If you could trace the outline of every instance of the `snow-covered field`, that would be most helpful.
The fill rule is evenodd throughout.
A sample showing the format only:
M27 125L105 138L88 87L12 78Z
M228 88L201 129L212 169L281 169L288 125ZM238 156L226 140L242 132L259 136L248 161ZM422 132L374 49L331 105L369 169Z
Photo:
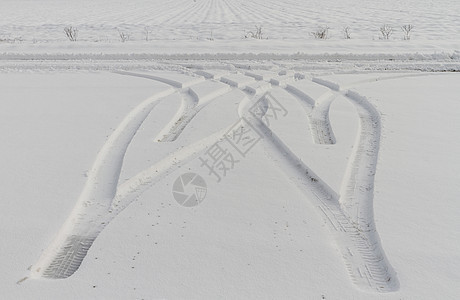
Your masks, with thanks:
M460 21L458 17L460 2L456 0L403 0L399 1L357 0L334 1L330 0L257 0L253 1L237 0L175 0L171 1L149 0L124 1L90 0L42 0L36 1L14 0L1 0L0 5L0 53L14 55L19 54L56 53L65 54L90 53L99 55L111 53L138 54L148 54L259 53L292 54L296 53L317 54L329 53L356 54L382 53L389 54L413 54L459 59L460 39ZM63 29L70 26L78 30L77 42L69 43ZM311 33L325 27L329 27L327 40L315 40ZM380 29L383 25L387 25L394 30L388 40L382 40ZM244 37L256 32L256 26L262 26L261 41ZM411 41L404 41L403 25L415 26L410 33ZM349 28L351 39L345 40L343 30L345 26ZM122 43L120 33L125 36L126 41Z
M2 184L0 206L1 299L456 299L460 293L460 208L459 137L460 3L456 1L331 1L248 1L232 0L116 1L0 0L0 117ZM64 33L66 25L79 29L77 41L68 41ZM328 40L315 39L310 33L328 25ZM389 40L382 40L379 28L386 24L394 30ZM401 25L414 25L410 40L404 40ZM261 25L264 39L244 38ZM350 26L351 39L344 39L342 29ZM120 33L130 36L122 43Z

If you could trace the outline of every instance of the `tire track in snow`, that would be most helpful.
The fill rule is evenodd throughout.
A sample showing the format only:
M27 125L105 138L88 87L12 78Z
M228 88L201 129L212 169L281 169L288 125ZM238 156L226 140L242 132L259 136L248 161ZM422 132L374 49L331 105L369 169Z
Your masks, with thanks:
M353 224L364 234L366 238L355 237L359 252L365 261L365 269L349 267L349 272L355 280L366 279L370 285L381 291L393 291L399 289L399 282L394 271L385 255L375 224L373 207L374 189L374 184L380 140L381 128L380 115L373 105L364 97L353 91L347 90L344 94L356 108L360 122L359 137L356 141L342 185L340 201L341 205ZM348 259L353 259L351 252Z
M168 125L163 128L154 140L160 142L172 142L176 140L186 127L192 120L198 112L197 106L199 100L190 94L190 89L186 89L185 91L179 91L182 98L181 106L177 112Z
M174 88L168 89L168 94L180 91L185 92L193 98L195 103L205 104L230 88L239 88L253 97L240 102L239 113L264 135L263 144L266 153L296 186L312 201L326 222L341 252L353 282L362 289L384 292L397 290L399 284L395 275L384 254L378 234L375 228L372 211L373 177L377 157L380 120L377 112L366 99L353 92L344 93L357 108L361 126L359 138L347 172L349 179L344 179L343 184L347 183L348 193L340 196L310 168L301 161L267 125L247 112L264 91L271 89L271 80L251 80L246 77L225 75L233 80L224 79L228 85L217 92L201 82L185 83L177 82L165 77L149 78L170 84ZM224 129L204 139L177 151L118 186L118 178L125 150L138 129L124 129L136 119L140 126L149 113L137 106L123 121L100 152L93 167L94 173L89 178L73 212L61 229L56 239L43 254L38 263L32 267L31 277L65 278L73 274L79 267L97 236L113 218L133 201L140 194L184 163L194 158L204 149L219 140L229 128ZM353 217L355 202L359 204L358 209L363 214ZM303 97L306 106L314 103L311 98ZM124 74L148 78L143 74L134 73ZM338 84L333 93L342 93ZM347 203L353 204L351 209L347 208ZM104 149L110 150L107 158ZM113 166L113 160L117 163L118 169ZM208 80L213 85L219 82ZM368 149L369 144L377 147ZM365 150L368 157L361 155ZM115 132L126 132L120 135ZM119 148L118 143L125 145ZM254 88L261 86L265 89ZM196 88L201 85L202 89Z
M292 152L263 121L248 114L243 116L257 129L264 135L262 142L267 155L295 186L301 190L313 203L326 222L341 252L352 281L361 289L382 292L388 292L397 290L399 286L397 279L385 256L376 230L363 231L348 215L339 201L339 195L334 191ZM372 215L367 217L373 220Z
M246 118L256 128L265 135L263 141L266 153L298 188L305 193L308 198L313 200L319 212L324 218L342 254L346 266L353 283L362 289L383 292L393 291L399 289L399 283L391 266L386 258L376 229L368 224L374 224L372 205L373 194L368 194L358 200L354 199L357 195L353 195L349 198L367 203L367 209L363 213L363 222L357 223L353 217L348 214L348 210L341 203L342 198L294 154L275 133L271 131L263 121L248 114L240 115ZM242 101L238 112L247 112L256 99L261 99L261 93L247 88L255 83L246 76L258 79L257 83L263 82L263 75L257 76L256 72L243 71L245 76L234 75L225 77L222 81L253 95L252 100ZM330 90L314 101L311 97L303 102L315 103L312 109L317 108L321 115L328 115L331 103L340 92L340 86L315 77L312 81L325 86ZM363 181L357 181L358 191L369 186L369 182ZM361 117L371 111L371 105L359 115L362 121L368 119ZM265 81L271 87L273 76L269 76ZM368 167L360 165L354 167L361 172ZM330 126L328 117L322 126ZM360 132L363 140L367 140L365 132ZM366 146L366 141L358 144ZM290 85L284 85L285 89ZM347 93L348 96L353 94Z
M347 90L343 92L338 84L319 79L315 80L343 95L355 106L360 122L359 134L354 146L342 184L339 199L341 209L346 217L359 234L352 235L352 240L356 247L355 251L347 248L346 251L342 251L349 272L352 279L358 286L362 286L367 282L370 287L382 292L394 291L399 288L399 282L394 271L385 255L375 224L373 210L374 182L377 164L381 130L381 124L380 115L374 106L364 97L353 91Z
M329 118L329 113L332 102L336 99L337 95L331 91L329 91L320 96L316 101L289 81L293 81L300 75L295 73L289 74L285 71L279 71L278 75L258 74L257 72L250 70L252 71L245 71L244 75L251 77L257 80L258 82L263 81L267 82L267 85L257 84L259 85L254 85L246 84L246 89L254 94L267 91L274 85L283 87L286 91L297 99L307 114L307 118L314 143L321 144L335 144L336 140L333 132ZM312 82L316 82L314 77Z
M170 122L158 135L154 140L161 142L171 142L176 140L186 127L203 108L213 100L231 91L230 87L224 85L220 86L217 82L207 81L202 84L200 83L187 89L187 91L181 93L183 97L183 101L180 109ZM214 86L214 90L203 96L200 95L200 86L206 89L210 84Z
M81 263L92 243L100 232L100 226L106 224L98 221L106 212L116 194L116 190L125 154L128 147L135 134L149 114L159 102L159 100L173 93L174 89L170 88L149 98L137 106L127 115L110 136L98 154L88 175L88 179L74 208L52 243L42 255L38 262L32 267L31 277L65 278L74 273Z
M148 187L163 178L184 163L196 156L204 149L224 137L224 133L229 130L230 126L200 141L176 151L149 168L136 175L118 187L119 178L125 154L130 143L144 121L161 99L174 93L176 89L170 88L147 99L132 110L123 120L109 138L98 154L89 175L83 190L73 210L48 248L44 251L36 264L32 266L30 276L34 278L42 277L55 279L66 278L72 275L79 268L91 246L101 231L125 208L141 193ZM222 89L209 93L205 92L197 96L204 104L224 93ZM169 81L168 78L160 81Z
M162 142L170 142L175 141L185 128L198 112L197 106L199 99L193 96L188 87L204 80L203 78L185 81L148 74L122 71L117 73L119 74L144 78L154 80L165 83L177 88L176 92L180 94L182 99L181 105L175 116L172 119L160 132L155 139L155 141Z
M292 84L288 84L284 89L296 98L302 106L307 115L307 118L314 143L319 144L335 144L336 142L335 136L333 132L329 118L329 113L332 102L336 99L337 95L329 91L325 93L316 100L315 100L304 92Z
M380 131L374 131L369 128L376 128L376 120L380 120L377 112L370 103L352 92L347 92L346 95L360 107L358 112L361 122L360 137L355 148L373 152L373 155L369 155L371 162L366 161L362 162L353 157L347 170L347 174L354 170L360 174L366 174L372 178L359 178L355 180L352 194L348 198L354 203L358 202L361 206L362 218L357 222L342 203L343 199L294 154L261 119L257 119L250 114L240 115L245 118L264 135L262 142L267 155L308 198L313 200L319 212L325 219L333 236L342 254L346 266L353 283L362 289L383 292L390 292L399 289L399 284L394 271L385 256L374 222L372 205L373 195L373 183L378 151L378 140L380 136ZM339 86L316 78L315 82L326 84L328 88L332 88L325 99L331 98L341 90ZM241 112L247 112L257 99L260 98L260 94L255 94L252 101L240 104L246 107L238 109ZM368 149L369 144L377 147ZM326 109L328 113L330 102ZM310 97L309 104L313 102ZM265 106L258 101L259 105Z
M348 99L356 108L359 118L359 134L354 146L353 151L349 160L349 165L342 184L340 201L348 214L361 229L366 231L375 230L375 225L373 219L373 210L372 203L374 188L374 178L376 171L377 162L380 140L381 125L380 116L376 109L370 104L366 98L353 91L348 90L344 94Z
M174 87L178 88L177 92L181 94L182 100L181 106L174 117L171 120L160 132L154 140L160 142L173 142L179 137L186 127L194 118L199 112L203 108L212 100L231 91L230 87L224 86L218 86L218 83L214 83L215 87L209 87L214 81L206 81L202 76L194 80L192 76L186 81L180 81L164 77L138 73L130 72L117 72L120 74L140 77L155 80L169 84ZM204 89L207 90L211 90L203 93L199 91Z

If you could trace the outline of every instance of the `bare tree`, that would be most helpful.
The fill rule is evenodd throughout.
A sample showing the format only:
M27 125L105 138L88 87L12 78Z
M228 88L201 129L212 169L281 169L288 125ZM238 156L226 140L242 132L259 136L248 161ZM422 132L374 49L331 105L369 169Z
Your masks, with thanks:
M245 38L263 39L264 37L263 38L262 26L257 26L256 24L256 30L254 31L250 31L245 34Z
M384 24L381 28L380 26L380 31L382 35L383 39L388 40L392 34L393 32L393 28L390 26L386 24Z
M14 38L7 36L9 37L0 37L0 43L5 42L5 43L9 43L22 42L23 40L23 38L21 37L14 37Z
M350 27L347 26L343 28L343 32L345 40L346 39L351 39L351 31Z
M401 28L404 33L404 40L410 40L410 36L411 32L414 27L413 25L409 24L401 26Z
M125 32L118 30L118 31L120 38L121 42L124 42L129 40L130 36L130 35L125 33Z
M310 33L316 38L314 39L327 39L328 37L328 35L329 27L327 26L323 27L321 27L316 30L316 31Z
M145 39L147 41L149 41L150 35L153 31L150 27L146 26L144 29Z
M213 32L211 29L210 36L211 37L207 38L209 41L214 41Z
M78 29L72 26L69 26L64 28L64 31L67 37L70 41L76 41L77 39L78 33Z

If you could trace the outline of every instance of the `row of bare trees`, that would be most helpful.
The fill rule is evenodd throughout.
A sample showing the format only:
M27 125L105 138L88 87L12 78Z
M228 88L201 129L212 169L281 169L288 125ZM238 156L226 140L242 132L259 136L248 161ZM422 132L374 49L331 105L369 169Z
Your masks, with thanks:
M72 26L69 26L64 28L64 32L69 40L72 41L77 41L78 34L78 30L77 28ZM125 42L129 40L131 36L127 33L119 29L117 29L121 42ZM153 31L153 29L149 27L145 27L144 29L145 41L149 41L151 34Z
M322 26L315 31L311 32L312 36L316 39L327 39L329 36L329 26ZM244 38L265 39L264 32L263 34L262 26L256 26L254 31L249 31L245 33ZM385 24L380 27L381 39L387 40L391 37L394 32L393 27ZM78 29L72 26L64 27L64 31L67 37L71 41L77 41L78 33ZM401 26L404 36L404 40L411 40L411 33L414 27L413 25L409 24ZM127 33L118 29L118 32L121 42L125 42L130 39L130 35ZM342 31L345 39L351 39L352 30L349 26L345 26ZM153 29L149 27L145 27L144 32L145 40L149 42ZM213 40L211 32L211 40Z
M329 26L319 27L316 31L310 33L317 39L327 39L329 36ZM385 24L379 28L381 35L381 39L388 40L394 32L393 28L389 25ZM411 33L414 27L413 25L409 24L401 26L401 30L402 30L404 35L403 38L405 40L411 40ZM347 26L343 28L342 32L345 39L351 39L351 35L352 31L350 27Z

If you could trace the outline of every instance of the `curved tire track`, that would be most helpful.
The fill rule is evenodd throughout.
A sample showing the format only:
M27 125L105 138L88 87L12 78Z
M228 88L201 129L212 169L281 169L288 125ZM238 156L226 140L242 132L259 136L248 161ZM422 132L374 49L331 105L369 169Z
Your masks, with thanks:
M356 92L350 90L342 91L338 84L321 79L317 81L343 95L355 106L359 119L359 134L354 146L344 178L342 182L339 201L341 208L352 226L358 230L360 234L352 237L353 242L357 247L355 251L342 251L345 260L352 263L346 263L350 276L357 285L362 286L366 283L372 288L382 292L396 291L400 286L395 272L385 255L375 224L373 210L374 182L377 164L381 130L381 122L380 115L376 109L367 99Z
M385 292L398 290L399 285L395 273L385 256L374 222L372 202L373 198L373 185L379 147L380 129L380 118L378 112L366 99L355 92L350 91L342 92L340 86L320 79L313 81L326 86L332 90L315 101L306 94L287 84L284 88L301 100L305 109L312 109L308 115L313 120L320 119L324 121L318 128L330 127L329 119L325 117L335 96L343 93L356 107L360 121L360 135L356 142L342 186L342 192L340 196L310 168L301 161L289 148L260 118L256 118L248 112L261 93L271 88L271 80L259 80L255 83L246 77L236 76L226 76L223 81L229 85L223 89L198 91L198 83L182 83L166 78L134 73L124 74L152 79L167 83L173 87L148 99L132 110L110 137L98 155L84 189L73 211L62 227L58 235L31 270L31 277L60 278L69 277L78 269L95 239L108 223L146 189L160 180L184 163L199 155L202 150L219 140L229 128L221 130L193 144L176 151L118 186L118 179L123 162L123 158L129 144L144 120L155 106L156 100L176 92L185 93L188 98L178 111L178 115L183 116L175 130L168 129L168 133L180 134L198 112L210 101L234 88L238 88L252 95L252 99L245 98L240 103L239 110L240 117L244 118L265 136L262 140L265 153L298 189L302 191L313 203L325 221L341 252L352 281L359 287L365 290ZM328 140L318 139L318 143L327 143ZM333 136L331 131L322 135ZM254 87L264 87L261 91ZM316 109L317 113L311 113Z
M107 211L115 195L124 157L129 144L144 121L157 104L159 100L173 93L174 89L170 88L149 98L137 106L126 116L106 142L98 154L89 174L88 179L74 208L51 245L46 249L39 260L32 268L32 276L40 276L50 278L65 278L71 275L78 268L92 243L100 232L100 225L104 225L99 220Z
M307 114L307 118L314 143L319 144L335 144L336 142L335 136L333 132L329 118L329 113L332 102L336 99L337 95L331 92L327 92L320 97L316 101L311 97L291 84L288 84L285 89L288 92L298 100Z
M366 99L353 92L347 91L346 95L357 108L360 124L360 137L357 141L356 150L347 171L348 177L354 180L346 180L349 191L346 198L347 203L357 204L361 213L361 219L350 214L350 210L344 203L344 196L340 197L291 151L261 119L257 119L248 114L240 116L245 118L264 135L262 142L267 155L306 196L312 200L326 221L333 236L341 252L352 281L363 290L372 290L382 292L396 291L399 287L399 283L395 274L384 253L379 236L375 227L372 204L373 200L373 185L377 159L380 134L380 119L377 111ZM328 86L340 91L339 85L328 84ZM367 154L367 158L363 158L363 153ZM351 212L356 208L352 205Z
M141 172L120 186L118 186L119 177L123 163L124 156L131 141L139 128L160 99L176 92L174 88L170 88L149 98L133 109L123 120L109 138L98 154L89 175L83 190L73 210L48 248L44 251L36 264L32 266L30 276L34 278L39 277L57 279L70 277L78 269L97 236L113 218L126 207L147 187L161 179L183 163L198 155L199 151L215 143L219 137L223 137L228 128L220 131L192 145L183 148L166 157L150 168ZM222 89L214 93L206 94L201 97L204 105L223 93ZM184 123L184 127L189 123Z

